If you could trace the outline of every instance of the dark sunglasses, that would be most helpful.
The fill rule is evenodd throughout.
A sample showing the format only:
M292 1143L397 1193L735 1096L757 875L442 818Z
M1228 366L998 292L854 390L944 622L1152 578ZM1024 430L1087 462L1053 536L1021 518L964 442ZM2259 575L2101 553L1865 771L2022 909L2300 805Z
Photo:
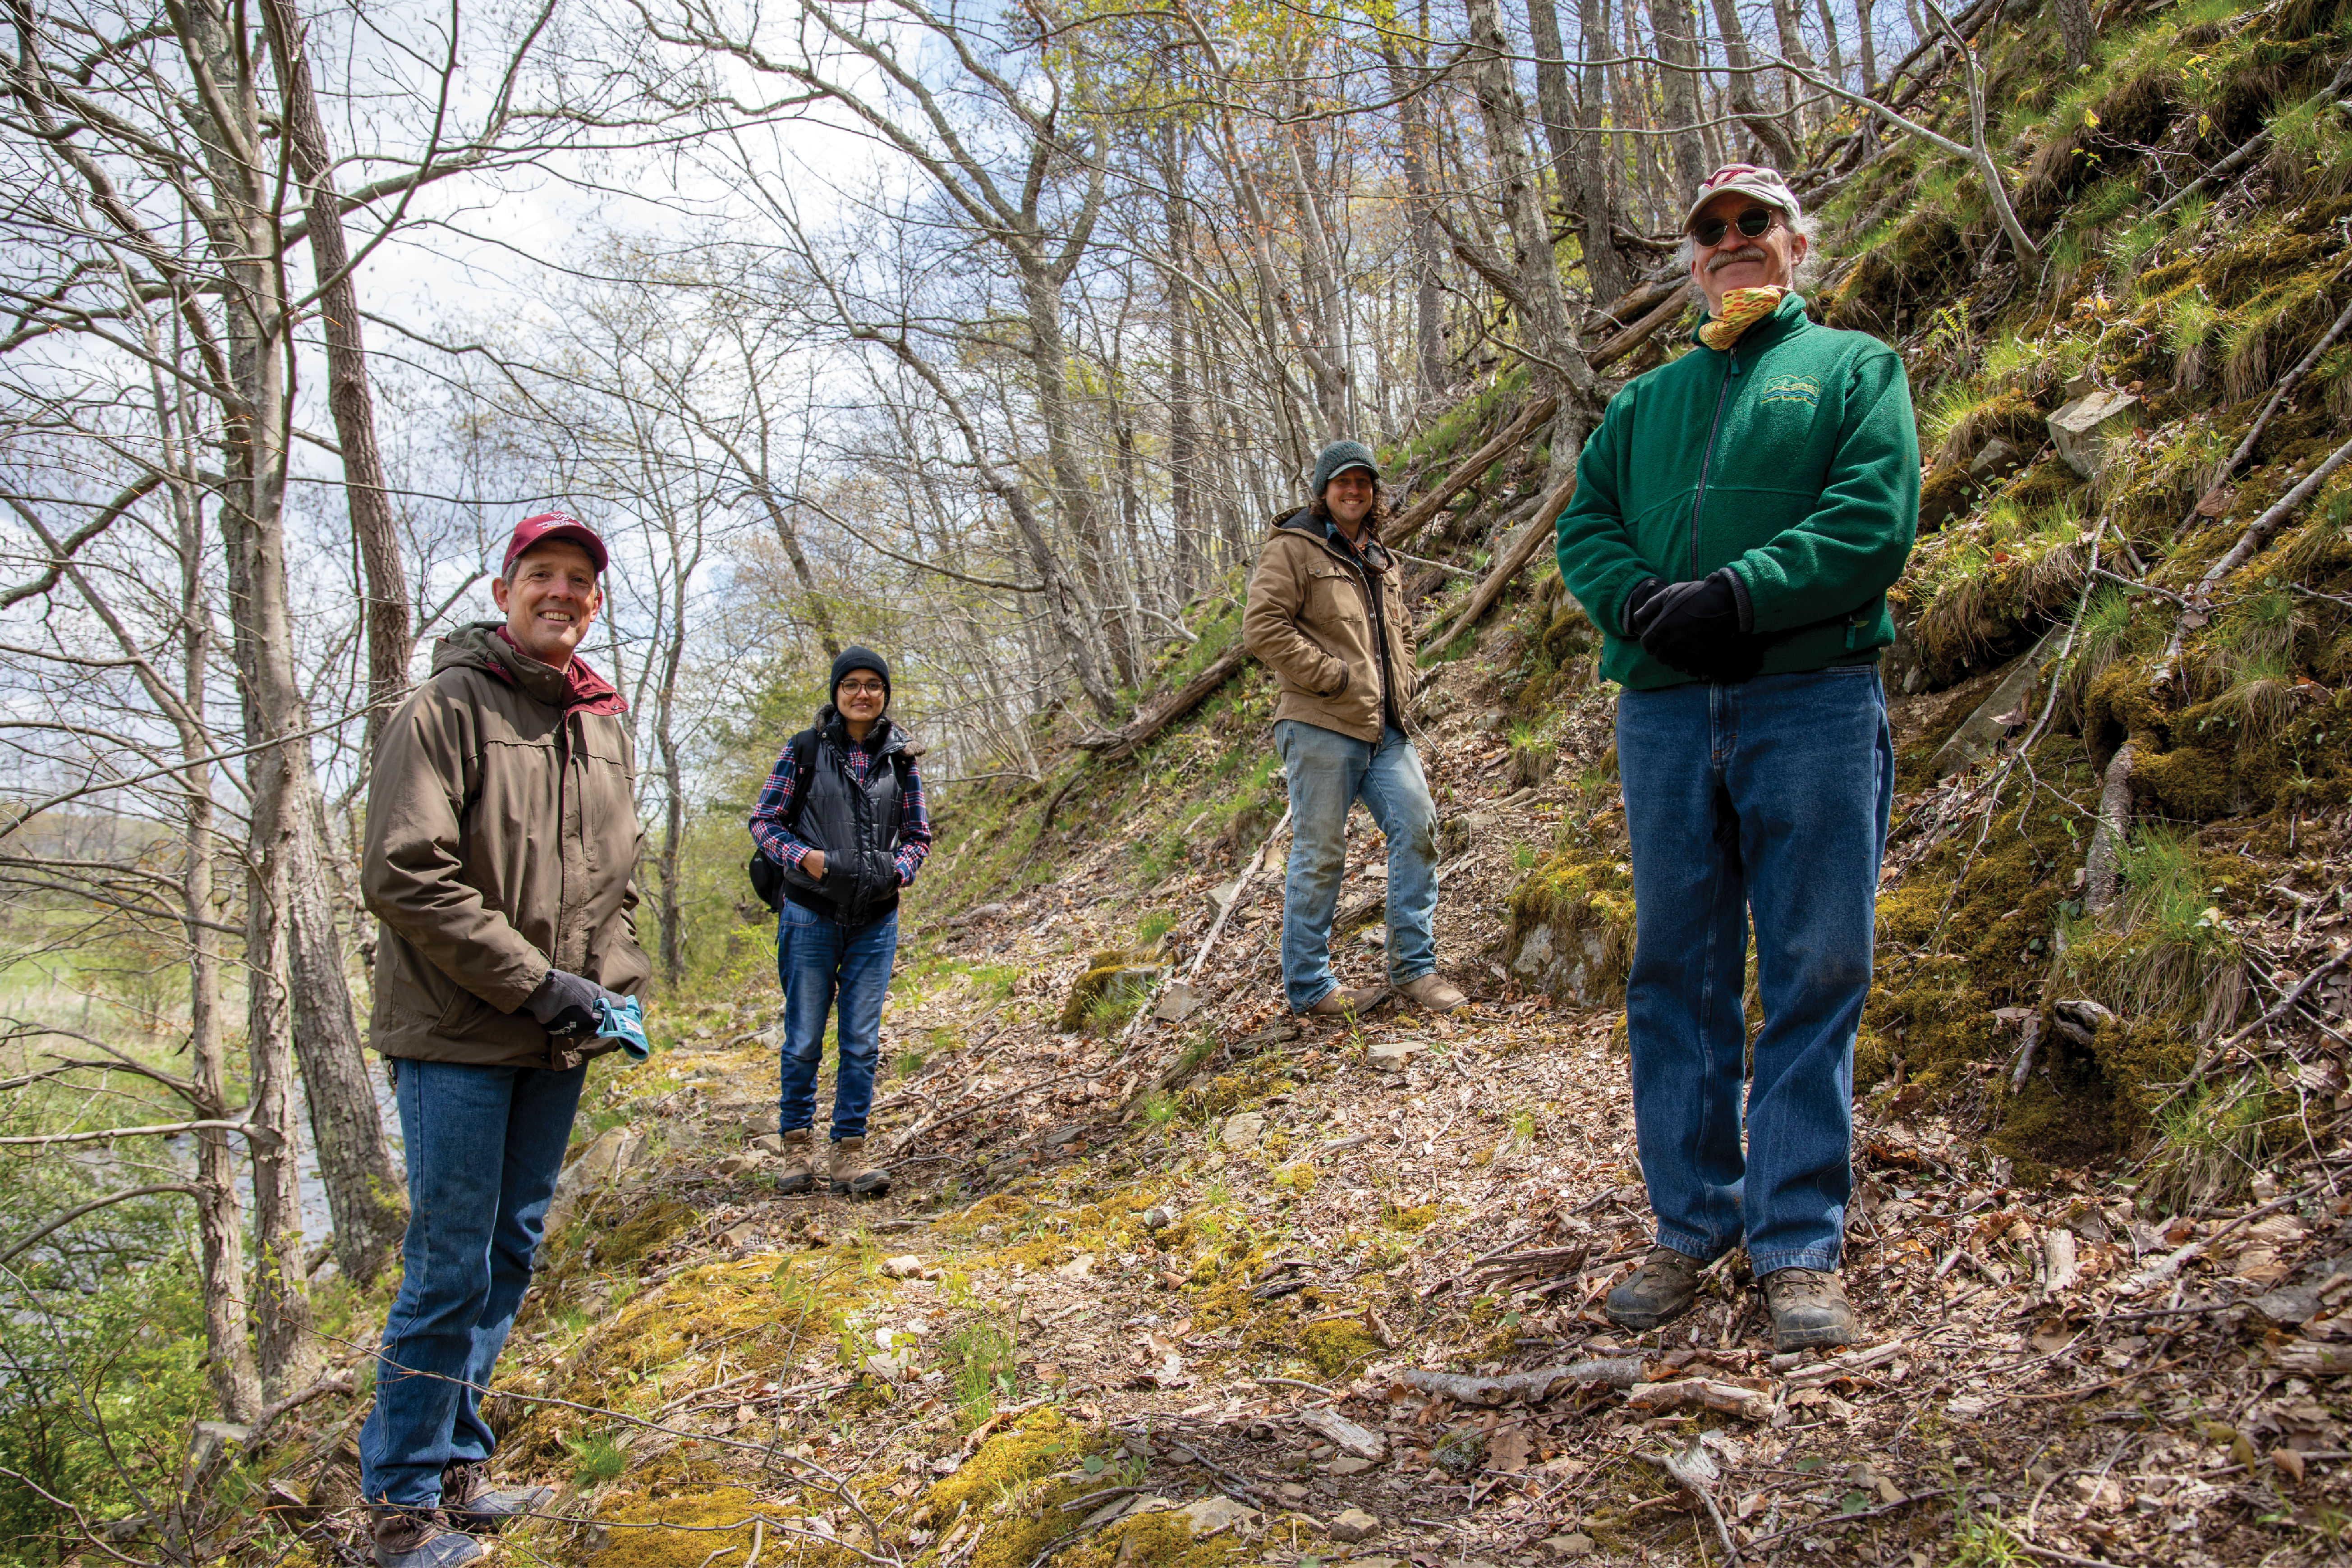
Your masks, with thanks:
M1776 225L1780 218L1774 211L1760 205L1748 208L1740 214L1736 222L1740 235L1750 239L1759 238ZM1720 217L1708 217L1698 222L1690 231L1694 241L1702 248L1712 248L1721 242L1731 225Z

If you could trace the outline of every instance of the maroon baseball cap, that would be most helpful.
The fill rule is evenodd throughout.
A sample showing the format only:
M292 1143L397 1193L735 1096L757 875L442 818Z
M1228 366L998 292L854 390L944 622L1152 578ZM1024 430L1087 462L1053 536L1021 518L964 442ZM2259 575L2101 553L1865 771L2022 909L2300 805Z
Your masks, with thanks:
M608 557L605 547L596 533L572 517L557 511L527 517L516 526L507 548L499 575L502 579L510 577L515 561L533 547L552 539L569 540L586 549L599 575L607 568Z

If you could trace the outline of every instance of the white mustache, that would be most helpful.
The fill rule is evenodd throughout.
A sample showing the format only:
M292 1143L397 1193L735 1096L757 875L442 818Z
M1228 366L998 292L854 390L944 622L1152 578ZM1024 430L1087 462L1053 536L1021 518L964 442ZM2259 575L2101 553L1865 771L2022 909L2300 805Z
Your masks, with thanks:
M1711 272L1729 266L1746 262L1769 263L1769 256L1759 247L1750 246L1727 255L1720 255L1709 260L1706 269Z

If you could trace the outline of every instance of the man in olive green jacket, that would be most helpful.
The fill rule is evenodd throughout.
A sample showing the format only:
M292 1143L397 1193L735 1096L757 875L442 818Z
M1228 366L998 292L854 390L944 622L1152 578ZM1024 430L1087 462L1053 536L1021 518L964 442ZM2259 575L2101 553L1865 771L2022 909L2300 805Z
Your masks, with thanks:
M1876 339L1812 324L1791 285L1810 244L1797 198L1775 171L1736 163L1709 177L1686 213L1692 277L1707 305L1694 349L1622 389L1580 456L1576 496L1557 526L1562 580L1606 634L1601 673L1622 683L1616 732L1636 901L1636 943L1626 994L1637 1140L1658 1240L1640 1270L1608 1295L1607 1313L1626 1327L1652 1329L1689 1308L1706 1263L1741 1244L1764 1287L1778 1351L1846 1343L1856 1330L1837 1270L1849 1195L1853 1046L1871 979L1875 890L1892 799L1893 760L1876 652L1893 639L1885 594L1902 571L1916 527L1919 453L1903 364ZM1762 1018L1751 1045L1741 1000L1751 910Z
M491 1531L544 1503L546 1490L495 1490L483 1473L497 1443L478 1407L526 1288L590 1057L614 1043L597 1037L601 1013L642 988L650 967L634 936L632 881L643 839L634 806L632 743L620 695L574 654L601 605L606 549L592 529L559 513L519 524L492 591L506 620L463 626L437 647L432 676L391 717L373 759L361 886L380 924L371 1044L389 1060L404 1142L411 1206L400 1290L384 1328L375 1404L360 1437L363 1493L375 1515L374 1552L381 1568L451 1568L486 1555L471 1531Z
M1293 834L1286 886L1282 964L1286 1000L1297 1012L1331 1015L1357 1012L1379 1000L1383 988L1341 988L1332 972L1328 941L1345 865L1347 820L1353 802L1361 798L1388 841L1386 953L1391 983L1424 1008L1447 1012L1465 1005L1464 995L1438 977L1432 924L1437 896L1434 812L1419 759L1403 727L1415 688L1413 653L1397 559L1377 538L1383 513L1373 455L1359 442L1339 441L1325 447L1317 463L1311 504L1277 523L1265 543L1249 584L1243 632L1245 647L1276 674L1275 740L1287 769Z

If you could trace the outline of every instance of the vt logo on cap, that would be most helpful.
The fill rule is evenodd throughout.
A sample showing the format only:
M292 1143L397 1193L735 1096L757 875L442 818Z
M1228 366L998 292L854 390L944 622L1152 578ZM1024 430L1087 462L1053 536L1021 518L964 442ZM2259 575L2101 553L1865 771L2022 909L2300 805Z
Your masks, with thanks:
M597 533L568 514L551 512L527 517L516 526L506 551L499 576L510 579L515 562L530 549L548 540L565 540L578 544L587 552L600 576L608 567L608 551Z

